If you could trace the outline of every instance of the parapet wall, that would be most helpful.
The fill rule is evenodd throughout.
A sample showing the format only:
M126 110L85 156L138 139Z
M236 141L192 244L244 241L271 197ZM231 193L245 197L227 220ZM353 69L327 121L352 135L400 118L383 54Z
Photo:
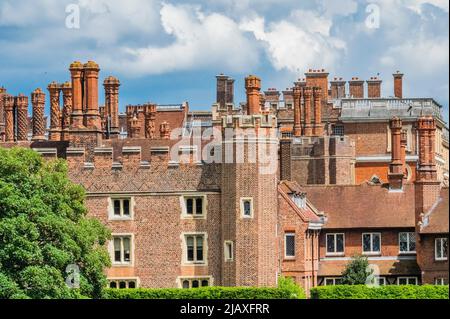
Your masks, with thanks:
M220 191L220 164L209 164L191 160L177 162L169 160L169 147L152 147L149 154L145 154L148 160L142 160L143 156L140 146L123 146L120 150L116 150L112 147L101 147L95 148L93 153L87 161L87 149L70 147L66 149L65 155L69 168L69 176L73 181L82 185L88 193L131 193L135 192L154 193L200 191ZM57 158L56 148L35 149L47 158Z

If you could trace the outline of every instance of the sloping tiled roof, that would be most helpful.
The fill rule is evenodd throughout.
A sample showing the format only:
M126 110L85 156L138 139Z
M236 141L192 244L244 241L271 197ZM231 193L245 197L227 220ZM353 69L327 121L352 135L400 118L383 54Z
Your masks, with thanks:
M294 194L298 194L303 192L300 186L296 182L290 181L281 181L279 185L279 191L284 195L283 197L288 201L291 206L300 216L303 220L307 222L320 223L321 219L316 213L317 209L310 203L312 202L307 202L305 208L301 208L294 203L288 195Z
M420 275L420 270L416 260L397 260L369 260L369 263L377 265L379 267L380 275ZM321 260L318 271L318 276L340 276L348 263L351 261L349 260L329 260L325 261Z
M301 186L302 190L307 193L308 200L313 203L316 208L325 213L327 218L324 228L359 228L414 227L415 223L415 206L414 185L410 184L405 184L403 192L390 192L386 187L374 185L369 185L365 183L360 185L351 185Z
M442 188L441 190L440 197L436 205L432 207L430 211L426 215L428 218L428 224L421 229L420 233L426 234L449 233L449 188Z

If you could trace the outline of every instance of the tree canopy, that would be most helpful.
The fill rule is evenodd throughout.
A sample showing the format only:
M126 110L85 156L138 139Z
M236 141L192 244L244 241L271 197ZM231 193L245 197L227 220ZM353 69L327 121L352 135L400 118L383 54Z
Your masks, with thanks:
M346 267L342 273L341 283L345 285L363 285L367 283L368 277L374 272L368 268L369 264L367 257L357 255L352 257L352 260L348 263Z
M64 298L99 297L106 284L106 279L103 270L111 264L105 245L110 236L110 231L97 220L86 216L87 210L84 204L85 195L84 188L69 181L66 162L60 159L47 161L33 150L21 148L4 149L0 147L0 298ZM78 278L66 270L71 268L79 268L79 290L75 284L70 287L66 283L67 278Z

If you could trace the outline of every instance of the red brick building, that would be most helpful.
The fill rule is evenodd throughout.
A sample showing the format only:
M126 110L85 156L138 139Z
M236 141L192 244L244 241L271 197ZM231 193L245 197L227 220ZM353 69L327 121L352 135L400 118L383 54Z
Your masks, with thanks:
M103 82L106 105L98 106L99 65L91 61L84 64L76 61L70 65L70 82L49 84L50 124L45 119L45 93L38 88L31 94L32 122L27 119L28 96L10 96L3 87L0 91L0 147L20 146L33 148L47 158L61 157L68 161L70 179L86 188L89 215L99 219L112 230L113 237L109 244L112 266L107 272L111 287L195 287L209 285L240 286L275 286L279 275L291 276L306 289L317 285L338 283L341 272L354 254L364 254L376 269L381 284L448 283L448 129L441 115L441 106L432 99L403 99L402 94L402 73L394 73L394 97L381 98L381 79L374 77L367 81L367 98L364 97L364 82L356 77L349 81L350 94L346 94L346 82L339 77L329 82L325 70L310 70L290 88L280 92L272 88L261 93L261 80L255 76L245 78L246 102L234 105L234 80L223 74L217 77L217 100L210 112L191 111L188 103L161 105L154 103L125 106L126 113L119 113L119 80L109 75Z

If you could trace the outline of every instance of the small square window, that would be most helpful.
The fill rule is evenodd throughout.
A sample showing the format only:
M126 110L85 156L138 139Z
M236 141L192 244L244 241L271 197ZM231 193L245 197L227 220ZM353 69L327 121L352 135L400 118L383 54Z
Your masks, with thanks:
M436 238L435 241L435 260L442 261L447 260L448 256L448 238L444 237L440 237L442 238Z
M202 219L205 215L206 211L205 199L204 196L199 196L193 197L191 196L187 197L183 196L181 197L182 201L182 218L184 217L195 218L202 217Z
M399 235L399 247L400 253L415 253L415 233L413 232L400 232Z
M118 198L116 199L112 199L112 206L113 206L112 210L114 210L110 214L110 218L115 219L123 219L121 218L127 219L131 218L131 200L128 198L124 199L122 198Z
M397 282L398 285L417 285L417 277L398 277Z
M245 218L252 218L253 216L253 200L250 198L241 198L241 216Z
M115 289L133 289L137 287L137 281L133 279L110 279L109 282L109 287Z
M381 234L379 233L363 233L362 235L362 239L363 253L368 254L379 254L381 251Z
M233 242L231 241L225 241L224 247L225 261L233 261L234 256L233 255Z
M332 233L330 234L326 234L326 252L328 255L339 254L343 254L344 252L344 234L342 233Z
M209 278L195 277L193 278L184 278L180 279L180 284L181 288L186 289L202 287L206 287L210 286L210 280Z

